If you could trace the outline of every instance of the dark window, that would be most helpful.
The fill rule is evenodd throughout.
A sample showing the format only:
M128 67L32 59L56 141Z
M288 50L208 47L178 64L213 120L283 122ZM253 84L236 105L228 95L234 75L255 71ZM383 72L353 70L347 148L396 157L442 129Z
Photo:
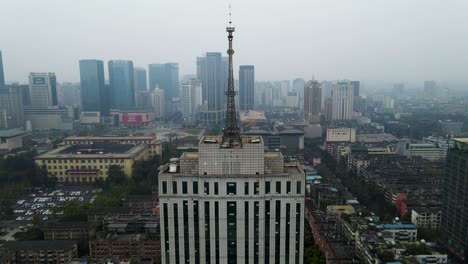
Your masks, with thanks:
M184 199L183 204L183 211L184 239L184 251L185 263L189 263L190 261L190 248L189 225L188 205L188 201ZM185 183L186 186L187 184L187 182L183 182Z
M193 182L193 194L198 194L198 182Z
M188 192L188 185L186 181L183 181L182 184L182 192L183 194L187 194Z
M244 184L244 193L245 195L249 195L249 184L250 183L246 182Z
M215 254L215 263L218 264L220 263L220 249L219 230L219 202L216 201L215 204ZM216 184L215 185L216 187Z
M194 215L194 230L195 242L194 240L195 246L195 264L200 264L200 254L199 249L200 251L199 236L199 210L198 201L194 201L193 203Z
M270 194L270 183L271 182L267 181L265 183L265 194Z
M163 205L164 223L163 231L164 231L163 235L164 239L165 250L164 255L165 253L166 264L169 264L170 260L169 240L169 232L168 213L168 208L167 203L164 203Z
M265 235L264 241L265 243L265 264L269 264L270 262L270 217L270 201L265 201L265 218L264 216L265 222L265 226L264 224L265 232L264 231Z
M297 194L301 194L302 192L301 181L297 181L297 187L296 188Z
M178 182L174 181L172 183L173 190L173 194L177 194L177 183Z
M281 194L281 182L280 181L276 181L276 192L277 194Z
M236 264L237 262L237 237L236 206L236 202L227 202L227 252L228 264Z
M290 221L290 205L288 202L286 205L286 227L285 246L285 264L289 264L290 262ZM290 182L288 182L289 184L290 186Z
M219 189L218 182L215 182L214 185L214 194L217 195L219 194Z
M287 181L286 192L288 194L292 193L291 192L291 181Z
M230 195L236 195L236 183L234 182L229 182L227 183L226 184L227 194Z
M280 241L281 243L280 237L281 229L280 231L281 222L281 203L280 201L276 201L275 210L275 250L274 248L275 256L275 264L279 264L280 262Z
M245 259L244 263L247 264L249 264L249 202L245 201L244 212L244 217L245 221L244 228L245 246L244 250L245 254Z
M254 203L254 264L259 264L259 202L257 201L255 202Z
M168 182L164 181L162 183L162 192L163 194L167 194L167 183Z
M211 247L210 242L211 241L210 236L210 213L209 202L207 201L205 201L205 210L204 208L205 214L205 254L206 264L210 264L211 262L211 256L210 251Z
M301 211L301 207L300 203L297 203L296 206L296 219L295 242L295 263L298 264L299 264L299 258L300 246L299 248L300 242L300 229Z
M209 182L204 182L204 193L205 195L209 195Z
M259 195L259 182L254 182L254 193L255 195Z
M174 216L174 230L175 242L178 246L179 240L179 235L178 210L178 204L176 203L173 204ZM175 260L177 264L181 263L180 262L179 248L177 245L175 248Z

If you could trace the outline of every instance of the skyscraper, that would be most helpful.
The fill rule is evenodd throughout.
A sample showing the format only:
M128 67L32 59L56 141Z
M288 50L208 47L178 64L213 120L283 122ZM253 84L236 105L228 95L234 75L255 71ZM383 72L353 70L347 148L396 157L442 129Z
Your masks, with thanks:
M0 51L0 86L6 85L5 84L4 71L3 66L3 62L1 50Z
M298 92L299 102L300 109L302 109L304 100L304 94L305 80L301 78L297 78L293 80L293 90Z
M135 96L134 83L133 62L125 60L111 60L108 64L109 71L110 93L110 99L111 108L116 109L129 109L135 107Z
M353 107L354 91L353 86L350 82L346 81L342 81L334 84L332 88L331 94L332 100L332 120L351 120L353 117Z
M81 90L80 88L81 97L82 111L87 112L100 112L101 115L106 116L109 114L109 107L107 103L105 89L105 83L104 68L103 61L99 60L80 60L79 64L80 70L80 80Z
M446 170L443 194L443 210L441 228L447 246L453 250L462 259L464 255L464 261L468 260L468 186L468 173L466 169L468 166L468 138L453 139L454 143L454 147L448 150L446 161Z
M432 80L430 81L424 81L424 94L426 98L431 98L433 99L437 97L439 93L439 86L438 86L436 81Z
M37 108L45 108L58 105L57 90L57 86L55 73L29 73L29 86L30 90L31 106Z
M311 80L306 83L304 87L304 118L308 121L315 122L319 122L320 120L321 107L322 93L321 83L315 80Z
M179 67L178 63L167 63L163 64L149 64L148 69L149 67L149 75L150 91L157 87L165 91L166 102L170 103L174 97L179 97Z
M183 82L181 86L182 86L182 93L181 97L182 105L182 111L183 117L186 122L194 122L196 118L197 109L201 106L202 102L201 93L201 82L196 79L192 79Z
M0 129L7 129L16 128L24 125L24 112L22 95L22 91L20 85L11 85L7 86L3 85L0 85Z
M165 117L165 99L164 90L157 88L153 90L153 107L156 119L157 118L161 118Z
M226 90L225 87L225 82L223 78L225 70L223 66L224 65L221 53L217 52L207 52L205 57L197 57L197 77L202 83L202 96L204 107L203 111L200 114L202 122L212 124L221 123L224 118L225 112L224 107L225 101L224 94Z
M254 110L254 88L255 80L254 65L241 65L239 68L239 104L240 110Z
M236 117L232 57L234 53L232 43L234 28L228 26L229 50L229 70L225 127L221 136L205 136L199 143L198 153L183 153L179 159L173 159L161 169L158 179L160 188L159 197L161 208L160 220L161 226L161 241L162 263L226 263L230 264L245 263L303 263L304 205L304 172L297 162L285 162L281 152L265 152L263 139L259 136L241 136Z
M143 68L137 67L139 68L134 68L134 88L136 92L141 91L147 91L147 83L146 70Z

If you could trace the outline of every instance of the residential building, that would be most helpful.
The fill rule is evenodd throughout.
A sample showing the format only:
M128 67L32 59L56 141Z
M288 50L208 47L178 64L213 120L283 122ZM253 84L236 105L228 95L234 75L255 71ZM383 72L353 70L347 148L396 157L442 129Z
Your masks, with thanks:
M110 166L117 166L121 168L123 172L127 177L131 177L133 172L132 168L134 163L139 160L146 160L149 156L149 147L145 145L124 144L107 142L95 142L92 144L83 144L67 145L53 150L35 157L34 160L38 169L46 171L49 177L57 178L58 182L90 183L100 179L105 180L108 176Z
M339 127L337 128L327 128L326 139L327 142L355 142L356 140L356 129L354 128L343 127Z
M0 85L0 129L9 129L16 128L24 126L24 109L21 88L19 85L14 85L4 86Z
M104 66L103 61L99 60L80 60L79 64L80 70L80 83L81 87L80 91L81 95L81 110L84 112L99 112L101 115L106 116L109 114L109 106L107 103L108 94L106 94L105 81L104 70Z
M468 166L468 138L456 138L454 141L454 147L449 150L447 154L446 169L446 174L443 195L443 209L441 230L445 240L445 244L457 254L460 259L467 260L468 252L468 205L466 202L468 199L468 194L467 190L468 186L467 176L468 174L465 168Z
M305 80L302 78L297 78L293 80L293 90L298 92L299 102L299 106L301 110L303 109L304 105L305 96L304 92L305 92L304 88L306 84Z
M463 132L463 128L464 122L459 121L447 120L439 120L438 123L440 129L442 133L449 135L455 135L460 134Z
M18 264L41 263L57 263L66 264L71 262L71 260L77 257L77 242L68 240L47 241L43 240L39 240L35 241L11 241L3 242L2 248L5 248L11 252L13 252L14 258L14 263Z
M412 157L417 156L432 161L439 161L445 159L444 153L447 151L443 149L434 144L428 143L413 143L403 140L397 144L396 150L397 154L402 155L408 157Z
M254 97L255 71L253 65L240 65L239 68L239 110L254 110Z
M132 212L135 214L155 214L158 210L157 208L159 204L157 199L158 198L152 195L127 195L122 198L123 207L127 207L132 208Z
M424 206L420 207L412 208L411 213L411 222L419 228L426 228L435 230L439 230L441 223L442 213L442 209L438 207L425 207Z
M58 105L57 90L57 85L55 73L29 73L29 86L30 90L31 106L37 108L45 108Z
M304 91L304 117L307 121L319 123L320 122L321 104L322 96L322 92L321 83L315 80L311 80L306 83L303 89Z
M345 81L341 81L334 84L332 88L331 94L332 102L332 120L351 120L353 117L353 106L354 90L354 86L349 82Z
M82 240L86 242L89 237L89 228L87 222L54 222L53 224L49 224L43 228L44 234L44 240L71 240L78 241Z
M147 79L146 70L143 68L139 67L135 67L134 70L134 88L136 92L141 91L147 91Z
M200 81L195 79L191 79L183 82L181 86L182 86L182 94L181 98L182 102L182 111L183 117L185 122L192 123L196 122L196 115L198 111L202 104L202 86Z
M161 118L165 117L166 110L165 101L165 94L164 90L157 88L155 88L153 92L153 106L155 118Z
M135 107L135 96L134 81L133 62L128 60L112 60L108 62L109 75L110 91L110 109L130 109Z

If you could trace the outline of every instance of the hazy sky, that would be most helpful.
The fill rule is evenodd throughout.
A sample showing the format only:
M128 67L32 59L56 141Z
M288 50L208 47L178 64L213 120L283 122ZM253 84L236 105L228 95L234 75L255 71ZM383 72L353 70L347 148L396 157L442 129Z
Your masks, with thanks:
M110 59L132 59L135 66L147 67L147 63L179 62L181 75L196 72L196 57L208 51L227 51L227 40L225 29L228 19L228 5L232 4L233 19L236 30L234 37L236 77L239 64L255 64L256 80L276 79L311 78L314 74L316 79L405 80L468 80L468 1L462 0L306 0L302 1L244 0L146 0L0 0L0 45L3 55L6 80L25 82L30 71L45 71L56 72L58 81L79 81L78 60L88 58L105 60L105 66Z

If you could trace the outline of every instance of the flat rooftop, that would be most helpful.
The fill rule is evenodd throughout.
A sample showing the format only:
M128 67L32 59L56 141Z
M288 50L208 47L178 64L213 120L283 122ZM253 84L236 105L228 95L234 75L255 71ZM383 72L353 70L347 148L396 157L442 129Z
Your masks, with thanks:
M257 121L266 120L265 113L260 111L246 110L248 111L239 111L240 120L241 122L246 121Z
M215 136L205 136L200 140L199 144L216 144L220 145L222 142L222 137L221 135L217 135ZM241 135L242 143L243 145L250 144L254 144L263 143L263 140L261 136L254 136L256 135L251 136L247 136L243 135L242 137Z
M145 145L141 145L125 144L109 142L96 142L92 144L81 144L69 145L58 148L44 154L38 156L34 159L61 158L126 158L130 157L139 152L143 149L148 147Z
M69 136L64 139L64 141L72 141L70 140L79 141L107 141L120 140L131 141L133 140L137 141L142 140L151 140L156 139L156 136L103 136L99 137L91 136Z
M0 138L9 138L19 136L28 133L20 129L10 129L8 130L0 130Z
M47 250L71 250L76 245L76 241L64 240L39 240L35 241L8 241L4 243L5 247L12 250L20 250L25 251L32 250L30 251Z

